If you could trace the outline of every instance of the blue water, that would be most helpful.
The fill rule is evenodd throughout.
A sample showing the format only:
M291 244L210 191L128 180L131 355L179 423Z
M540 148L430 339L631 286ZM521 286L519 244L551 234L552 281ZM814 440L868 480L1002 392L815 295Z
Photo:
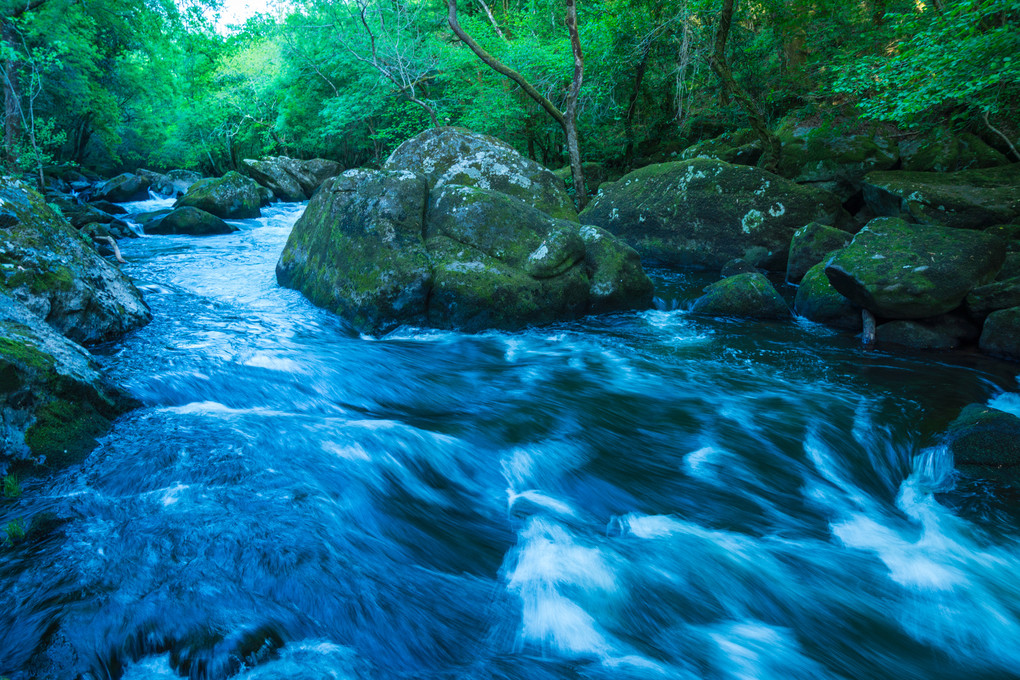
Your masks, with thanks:
M470 678L939 679L1020 677L1020 505L1013 489L958 475L932 437L968 402L987 402L1020 413L1016 366L970 354L898 355L860 350L855 340L808 323L769 324L697 319L681 309L620 314L517 333L460 334L411 328L369 339L275 282L274 266L302 205L276 205L232 235L201 238L154 236L122 242L126 272L136 279L154 311L153 323L96 353L108 372L144 405L121 418L86 463L49 481L27 481L21 500L0 506L0 521L49 513L50 532L0 553L0 676L23 678ZM664 309L698 287L687 275L655 273Z

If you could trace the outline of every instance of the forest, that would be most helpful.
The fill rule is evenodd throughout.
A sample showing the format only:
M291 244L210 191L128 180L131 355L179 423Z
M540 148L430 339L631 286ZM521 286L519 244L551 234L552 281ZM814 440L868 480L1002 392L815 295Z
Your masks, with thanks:
M277 155L338 160L343 166L378 165L402 141L434 125L454 125L497 136L553 170L569 162L565 127L555 114L569 109L576 124L579 159L621 171L668 158L695 142L748 126L765 139L786 120L810 120L857 132L876 126L903 136L942 130L971 133L1014 159L1020 130L1020 8L1018 0L681 0L581 0L576 3L538 0L462 0L460 4L438 0L302 0L224 30L216 2L199 0L3 0L2 20L5 123L3 164L8 172L34 172L52 166L80 167L105 176L142 167L194 169L208 175L243 169L242 159ZM520 78L514 81L484 64L463 37ZM576 16L576 65L566 18Z

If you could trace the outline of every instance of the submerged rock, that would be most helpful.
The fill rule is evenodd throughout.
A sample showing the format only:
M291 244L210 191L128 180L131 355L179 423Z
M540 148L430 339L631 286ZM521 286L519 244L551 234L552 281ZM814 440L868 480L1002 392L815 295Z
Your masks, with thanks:
M428 130L403 143L390 156L382 169L412 171L425 177L430 190L453 184L474 187L511 196L553 217L577 221L577 216L572 201L565 191L563 182L547 168L519 154L513 147L493 137L454 127L441 127Z
M897 219L881 218L871 221L852 241L827 262L825 272L834 288L856 305L866 308L879 316L891 319L917 319L946 313L958 307L973 288L991 281L1004 261L1005 253L1001 239L985 233L926 225L913 225Z
M740 258L755 266L782 271L786 268L790 244L794 232L807 223L844 224L849 218L836 197L823 191L802 186L759 169L700 158L643 167L604 187L581 215L582 222L597 225L622 238L645 258L673 266L719 269L731 259Z
M757 273L746 273L729 277L711 284L704 289L705 294L693 303L692 313L713 316L730 316L760 319L783 319L791 317L791 312L783 299L764 275Z
M971 404L964 408L959 415L948 427L942 438L942 442L951 451L958 466L976 466L972 471L980 473L982 467L996 471L1006 471L1015 476L1020 474L1020 419L1012 414L980 404Z
M74 341L87 344L111 340L145 324L151 319L151 314L139 291L120 271L97 254L88 241L48 205L37 192L11 180L0 180L0 200L16 221L15 227L0 231L0 291L10 294L58 331Z
M1020 217L1020 163L998 167L947 173L931 173L896 171L872 172L865 177L864 197L868 206L876 215L902 218L913 222L935 224L956 228L977 229L1010 222Z
M96 446L96 440L108 431L112 419L134 404L103 379L89 353L58 333L14 299L0 291L0 472L43 466L55 469L79 462Z
M147 224L144 228L147 234L174 234L200 236L208 235L227 234L238 230L238 228L205 211L191 207L182 207L173 210L167 214Z
M506 194L473 186L445 184L430 192L426 176L406 170L361 170L347 171L319 190L294 228L276 270L279 282L302 291L312 302L342 315L361 331L381 334L403 323L474 331L490 328L515 329L528 325L575 318L594 311L608 311L650 305L652 288L635 252L606 231L553 217Z
M189 207L197 208L223 219L247 219L261 216L260 207L262 203L261 187L254 181L234 171L230 171L220 178L204 179L193 184L184 195L175 202L174 208Z

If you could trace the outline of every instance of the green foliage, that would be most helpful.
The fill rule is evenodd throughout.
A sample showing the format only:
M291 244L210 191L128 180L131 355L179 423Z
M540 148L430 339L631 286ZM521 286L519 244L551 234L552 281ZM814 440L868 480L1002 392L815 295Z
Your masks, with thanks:
M19 519L15 519L6 523L3 527L3 539L0 543L0 547L11 547L25 538L26 532L24 520Z
M16 39L0 43L0 63L15 63L26 132L9 153L25 169L65 161L108 173L140 167L197 169L214 174L243 169L243 158L276 155L334 158L349 166L381 163L396 145L437 121L495 135L552 168L566 164L563 133L555 122L513 83L486 66L448 29L444 0L304 0L289 7L283 17L253 16L227 36L215 32L205 14L215 0L180 7L169 0L98 0L69 4L47 0L15 20L5 20ZM728 42L728 59L735 76L765 120L774 124L792 112L801 118L855 109L864 117L910 126L945 120L981 123L984 114L1015 136L1020 115L1020 0L860 0L758 0L738 3ZM577 114L584 158L614 166L664 160L693 142L747 125L745 112L725 97L709 64L722 0L580 0L577 9L586 71ZM460 24L491 54L520 73L554 104L563 106L574 69L561 0L512 0L501 3L461 3Z
M22 492L20 482L17 476L10 475L2 477L2 496L6 498L19 498Z
M1015 105L1020 89L1020 3L1015 0L992 0L978 3L967 0L950 0L943 11L909 12L886 15L893 29L892 39L883 53L843 56L842 72L833 85L834 92L852 95L863 116L912 126L949 115L956 119L966 119L977 113L999 113L1004 106Z

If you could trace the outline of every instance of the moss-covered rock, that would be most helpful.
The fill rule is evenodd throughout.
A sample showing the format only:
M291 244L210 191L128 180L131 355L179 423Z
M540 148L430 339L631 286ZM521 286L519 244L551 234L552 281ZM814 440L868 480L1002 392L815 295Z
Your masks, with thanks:
M975 319L982 320L994 311L1020 306L1020 276L1018 276L974 288L966 297L966 307L968 312Z
M597 225L622 238L644 258L673 266L719 269L729 260L740 257L755 266L785 271L791 238L797 229L807 223L842 224L849 219L838 199L826 192L801 186L759 169L700 158L644 167L603 188L581 215L582 222Z
M825 273L825 262L813 266L804 276L798 288L794 304L794 310L798 315L815 322L846 330L859 331L862 327L861 309L841 294L833 287Z
M1002 154L989 146L981 139L970 133L956 134L947 128L941 127L931 132L919 133L900 140L898 144L901 161L901 168L908 171L931 172L950 172L999 166L1007 164L1009 160Z
M786 277L789 282L796 283L800 281L810 268L823 261L829 254L846 246L852 240L853 235L845 231L816 223L810 223L794 232L790 246Z
M1001 281L1020 276L1020 252L1007 252L1005 260L996 277L995 281Z
M144 200L149 198L148 190L151 183L149 178L130 173L123 173L112 178L100 186L94 194L94 198L114 202L124 202Z
M408 170L424 175L431 190L452 184L475 187L508 195L553 217L577 221L577 216L573 204L566 192L562 181L548 169L520 154L509 145L493 137L454 127L441 127L428 130L401 144L390 156L383 167L387 170Z
M962 317L950 315L920 320L896 320L879 325L876 330L876 338L879 344L894 344L916 349L937 350L945 350L957 348L966 342L976 340L979 333L978 328Z
M979 342L980 347L985 353L1020 362L1020 306L993 312L985 320Z
M431 262L423 242L423 222L429 189L423 176L407 171L376 171L360 169L347 171L322 187L294 227L277 266L277 277L281 285L299 290L315 304L335 312L348 320L358 329L373 333L385 332L403 323L422 324L426 321L426 307L432 279Z
M0 291L10 294L64 335L77 342L94 343L113 339L148 322L151 315L138 290L120 271L101 257L84 237L48 205L37 192L14 181L0 179L0 201L15 221L13 225L0 231Z
M699 142L683 150L680 155L680 159L687 160L697 158L703 158L717 160L733 164L740 164L752 166L757 164L762 154L761 142L751 128L742 128L735 131L724 133L717 137Z
M53 469L78 462L96 446L96 439L108 431L112 419L132 405L118 390L105 381L88 353L56 332L16 300L0 292L0 473L12 468L33 468L40 465Z
M844 201L860 191L865 175L871 171L888 169L895 166L899 160L899 151L895 142L878 132L867 134L855 134L842 131L833 126L812 124L792 120L781 126L776 133L782 144L779 174L799 183L807 183L832 192Z
M517 329L527 325L577 318L588 313L647 306L651 301L652 284L642 270L637 253L604 230L553 217L508 195L474 186L443 185L430 193L424 177L409 171L348 171L316 193L292 233L276 271L282 285L299 289L316 304L341 314L362 332L383 333L402 323L474 331L490 328Z
M238 230L238 228L205 211L191 207L175 208L169 213L145 226L146 233L154 235L159 234L174 234L200 236L208 235L227 234Z
M697 299L692 306L692 313L711 316L729 316L759 319L783 319L791 317L791 313L785 302L765 276L759 273L746 273L729 277L711 284L704 289L705 294Z
M970 229L980 229L999 224L1009 223L1020 216L1020 164L1013 164L993 168L972 170L949 173L931 173L896 171L872 172L865 177L863 189L866 204L876 215L903 218L909 221Z
M995 235L999 237L1005 241L1007 252L1020 252L1020 223L1009 224L993 225L982 230L987 233Z
M188 191L191 186L202 179L201 175L194 171L179 169L169 171L163 175L164 180L161 184L151 187L160 194L167 196L177 196L182 195Z
M243 219L259 217L261 214L262 194L260 185L250 178L245 177L234 171L230 171L220 178L203 179L191 185L187 192L175 202L174 208L189 207L198 208L223 219Z
M1001 239L985 233L926 225L913 225L897 219L880 218L871 221L848 245L827 262L825 272L835 289L855 304L888 319L915 319L936 316L956 309L972 289L991 281L1004 261L1005 253Z
M1014 475L1020 473L1020 418L1012 414L980 404L972 404L965 407L960 414L948 427L942 438L942 443L948 447L957 466L978 466L970 472L979 472L981 467L997 469L1010 468Z
M590 279L589 296L589 312L596 314L651 306L654 286L642 268L639 253L607 231L592 225L581 225L579 232L585 247L585 265Z

